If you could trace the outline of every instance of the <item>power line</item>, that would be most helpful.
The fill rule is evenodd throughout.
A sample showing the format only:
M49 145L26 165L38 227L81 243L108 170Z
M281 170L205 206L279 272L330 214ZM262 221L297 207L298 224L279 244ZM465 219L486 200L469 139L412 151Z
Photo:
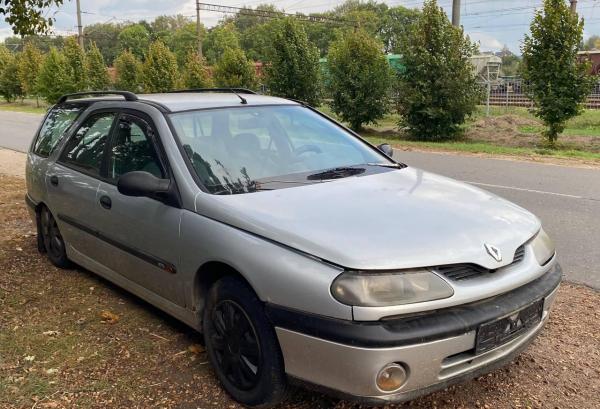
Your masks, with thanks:
M230 14L236 14L269 18L280 18L284 16L289 16L297 18L298 20L316 23L327 23L341 25L357 26L357 22L346 20L327 17L316 15L309 15L288 13L276 11L272 11L257 9L226 6L197 2L199 9L202 10Z

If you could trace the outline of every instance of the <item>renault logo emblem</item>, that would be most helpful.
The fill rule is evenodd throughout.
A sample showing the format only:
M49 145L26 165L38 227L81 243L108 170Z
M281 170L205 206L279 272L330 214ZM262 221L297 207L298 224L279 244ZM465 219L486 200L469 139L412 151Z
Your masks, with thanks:
M498 262L502 262L502 256L500 250L496 247L490 244L486 243L485 242L484 246L488 254Z

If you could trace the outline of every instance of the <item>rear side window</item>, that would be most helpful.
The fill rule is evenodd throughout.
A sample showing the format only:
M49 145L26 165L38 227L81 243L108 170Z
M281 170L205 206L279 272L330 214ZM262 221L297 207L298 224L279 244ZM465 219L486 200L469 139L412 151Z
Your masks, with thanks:
M34 145L33 152L39 156L48 157L54 150L60 141L64 133L77 118L85 107L72 105L68 106L63 106L52 109L47 116L44 122Z
M61 157L61 162L71 165L95 176L99 175L105 149L107 142L116 114L114 113L103 113L89 117L69 140L66 145Z

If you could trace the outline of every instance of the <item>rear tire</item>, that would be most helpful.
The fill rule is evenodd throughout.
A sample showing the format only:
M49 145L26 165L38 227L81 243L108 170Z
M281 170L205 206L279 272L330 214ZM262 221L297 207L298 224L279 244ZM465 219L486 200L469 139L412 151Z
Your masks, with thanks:
M224 388L234 399L242 404L253 407L267 408L278 404L284 400L287 388L283 359L273 326L268 322L263 305L249 286L237 277L225 277L216 282L210 289L204 311L203 330L207 352L216 374Z
M47 207L43 206L40 211L40 219L38 225L38 237L42 237L42 243L45 251L50 261L57 267L65 269L71 267L71 263L66 254L66 245L54 217Z

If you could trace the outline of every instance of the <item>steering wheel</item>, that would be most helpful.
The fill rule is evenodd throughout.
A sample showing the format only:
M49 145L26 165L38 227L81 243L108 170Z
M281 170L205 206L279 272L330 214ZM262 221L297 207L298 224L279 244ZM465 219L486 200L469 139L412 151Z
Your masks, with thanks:
M312 152L318 154L322 153L322 149L318 146L313 144L307 144L301 146L297 148L293 151L296 156L299 156L303 154L308 152Z

